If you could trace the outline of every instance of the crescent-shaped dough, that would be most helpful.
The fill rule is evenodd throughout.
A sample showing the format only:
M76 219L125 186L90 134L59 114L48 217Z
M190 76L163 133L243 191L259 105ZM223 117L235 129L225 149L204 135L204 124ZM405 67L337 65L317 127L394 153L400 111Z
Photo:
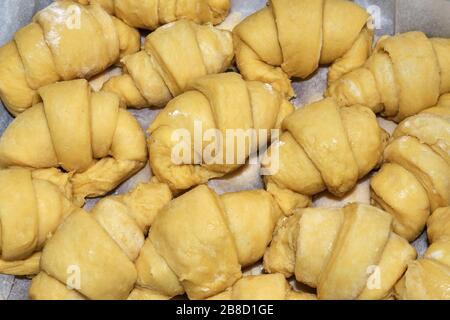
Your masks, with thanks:
M268 85L257 82L246 82L237 73L225 73L200 77L190 84L191 90L173 99L157 117L148 130L151 135L148 142L150 156L150 163L155 176L161 181L169 184L172 190L183 190L204 183L213 178L222 176L237 169L244 164L250 153L255 148L257 143L252 134L252 129L265 130L268 135L271 129L279 128L281 122L285 116L293 111L293 106ZM179 138L188 135L182 142L189 142L192 148L191 157L175 162L177 155L176 151L180 144ZM182 133L180 137L173 139L173 137ZM229 129L234 129L231 136ZM198 160L194 159L198 156L202 157ZM228 146L232 144L234 148ZM199 141L202 145L198 146Z
M161 27L147 36L144 45L145 49L137 53L126 56L121 61L126 72L122 75L113 77L104 84L103 90L116 93L120 96L123 104L129 107L140 108L151 106L164 107L171 99L187 90L190 82L202 76L224 72L230 65L233 58L233 47L231 35L228 31L220 30L211 26L202 26L186 20L181 20Z
M367 106L377 113L396 122L400 122L407 118L435 105L438 101L439 96L450 92L450 40L441 38L429 38L422 32L415 31L393 36L384 36L380 38L372 55L363 66L343 76L338 80L331 84L327 91L326 95L336 98L340 106L349 106L355 104L362 104Z
M369 16L364 9L350 1L344 0L270 0L268 6L251 15L235 27L233 31L235 46L237 66L246 80L254 80L269 83L288 98L294 96L294 92L290 84L290 77L306 78L315 72L320 64L332 64L329 71L329 83L334 81L350 71L363 65L371 51L372 39L373 32L366 26Z
M405 274L395 287L396 298L403 300L450 300L450 207L436 209L427 222L427 229L430 245L425 253L423 258L409 263L408 268Z
M215 25L221 23L228 14L231 4L231 0L75 0L82 4L91 4L96 3L101 5L109 14L114 15L132 27L153 30L157 29L160 26L181 19L186 19L201 24L211 23Z
M271 175L265 176L267 190L275 196L286 214L290 214L295 207L306 207L309 203L309 198L325 190L329 191L337 196L342 196L353 188L358 180L362 178L375 168L380 161L385 144L386 133L379 126L373 112L365 106L354 106L350 108L339 108L336 102L332 99L326 99L298 109L283 121L283 132L278 143L273 144L269 149L269 161L263 161L263 167L274 167L278 169Z
M371 206L354 203L341 209L327 208L315 208L301 209L280 223L274 234L274 238L264 257L264 269L271 274L281 272L286 278L295 275L297 280L317 289L318 299L381 299L390 297L394 286L403 274L407 267L407 263L415 259L416 253L413 247L404 239L392 232L392 218L388 213Z
M63 80L70 80L78 78L89 78L101 72L118 61L120 57L137 52L140 48L140 36L138 31L128 26L119 20L109 15L98 5L83 6L69 0L60 0L54 2L46 8L36 14L32 22L19 30L15 35L13 40L0 48L0 97L7 108L14 115L18 115L31 107L39 101L38 90L42 87Z
M41 249L63 221L76 207L72 202L72 187L70 181L70 174L62 173L56 169L31 170L22 168L0 169L0 273L25 276L39 273L39 261Z
M73 175L70 180L73 186L74 198L82 202L85 197L93 197L102 195L110 191L144 166L147 160L147 154L144 133L136 119L129 113L119 107L119 99L115 94L103 92L92 93L86 80L75 80L48 85L38 90L43 101L18 116L5 131L0 139L0 166L5 167L19 166L39 169L44 168L60 167Z
M444 105L445 96L443 96L442 103L417 115L408 118L401 122L393 134L393 139L386 148L384 154L385 163L377 174L372 178L371 185L373 203L381 207L393 215L394 219L394 231L400 235L411 241L418 237L424 229L430 214L439 207L446 207L450 205L450 108Z

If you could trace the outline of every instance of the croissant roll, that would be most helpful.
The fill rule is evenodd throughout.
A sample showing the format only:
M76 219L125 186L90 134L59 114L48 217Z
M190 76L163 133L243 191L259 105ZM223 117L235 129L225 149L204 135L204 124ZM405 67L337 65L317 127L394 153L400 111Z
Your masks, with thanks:
M247 276L237 281L233 286L224 292L210 298L207 300L316 300L315 295L301 292L297 292L292 289L282 274L264 274L266 275L252 276Z
M440 95L450 92L450 39L428 38L423 32L410 32L390 37L386 35L380 39L373 54L363 66L343 76L337 81L331 84L326 94L336 98L341 107L359 103L369 106L375 113L380 113L385 117L400 123L406 118L417 114L426 109L436 105Z
M406 269L407 263L416 258L416 253L413 247L404 239L392 232L392 217L387 213L374 207L355 203L342 208L317 208L301 209L280 223L275 232L273 240L264 257L264 269L271 273L281 273L288 277L294 275L297 280L317 289L318 299L379 299L388 298L392 293L392 289Z
M236 130L234 149L227 146L231 138L227 137L227 130L234 129L244 133L252 129L260 130L265 129L269 134L271 129L279 128L281 122L284 117L293 111L294 107L269 85L257 82L246 82L237 73L225 73L202 77L197 79L190 84L191 90L173 99L157 117L148 130L151 135L148 142L150 154L150 163L155 176L162 182L168 183L172 190L183 190L204 183L213 178L222 176L239 168L254 149L256 142L252 135L243 135L241 141L246 150L238 149L239 143ZM173 154L179 146L177 139L172 139L180 130L186 131L190 135L192 151L192 159L185 159L181 162L174 161ZM223 143L215 145L217 153L212 159L208 159L209 154L208 149L212 143L206 136L211 129L217 129L223 138ZM204 143L199 147L194 140L197 135L196 128L200 126L202 130L200 138ZM195 159L195 155L203 155L199 162Z
M297 1L285 0L270 0L269 6L248 17L233 30L237 65L246 80L256 80L272 84L278 90L289 98L295 95L290 84L290 77L306 78L316 71L320 64L333 64L329 71L329 81L332 82L344 74L363 65L371 51L372 39L372 32L366 26L369 16L364 9L350 1L344 0L301 0Z
M408 264L408 268L405 274L395 287L396 298L403 300L450 300L450 207L444 207L436 210L430 217L427 223L428 238L430 245L425 253L423 258L413 261Z
M134 264L144 243L146 233L158 213L172 198L170 191L166 185L157 183L139 184L131 193L117 196L110 196L99 201L89 214L81 209L77 210L68 217L55 234L47 243L42 253L41 262L41 271L37 277L33 279L29 294L32 299L126 299L135 285L137 274ZM77 277L79 282L75 281L71 277Z
M410 241L416 239L422 232L431 213L439 207L446 207L450 205L450 107L437 106L407 119L400 123L393 135L393 139L387 147L384 153L384 164L379 172L371 180L372 198L374 203L393 215L394 219L394 231Z
M202 26L186 20L182 20L164 26L147 36L145 43L145 49L137 53L124 57L121 61L124 67L125 74L114 77L104 84L103 90L113 92L119 95L124 105L134 108L141 108L150 106L163 107L174 97L186 91L189 83L199 77L212 74L223 72L230 66L233 56L233 45L231 35L228 31L220 30L210 26Z
M190 299L200 299L207 298L222 292L233 285L242 276L241 267L252 265L261 259L267 246L271 240L273 231L281 213L276 203L268 192L260 190L231 193L218 196L208 187L201 185L174 200L160 212L152 226L146 243L136 264L138 272L138 286L156 291L166 296L172 297L186 292ZM253 223L258 219L258 224Z
M28 276L39 272L39 265L40 251L61 223L76 207L72 202L71 185L69 179L71 175L60 172L56 169L32 170L22 168L0 169L0 273L14 275Z
M221 23L227 16L231 6L230 0L135 0L76 0L83 4L96 3L100 4L109 14L114 15L125 22L132 27L153 30L157 29L160 26L181 19L186 19L201 24L211 23L215 25Z
M100 196L110 191L144 166L147 160L147 154L144 133L135 118L128 112L119 108L119 98L111 93L91 93L87 80L73 80L73 81L54 83L38 90L43 101L18 116L5 131L0 139L0 166L5 167L19 166L39 169L46 168L59 167L72 174L70 181L73 187L74 198L80 202L86 197Z
M380 128L373 112L366 107L356 105L351 108L339 108L336 102L332 99L325 99L299 109L285 119L283 123L284 132L281 136L279 142L272 145L269 149L268 154L278 153L278 157L269 157L269 161L263 161L263 167L274 167L279 168L270 175L265 176L267 190L273 194L286 214L290 214L295 207L306 207L310 201L310 197L327 190L337 196L342 196L353 188L357 182L375 168L381 160L387 134ZM274 161L278 161L278 165L274 166Z
M41 87L63 80L70 80L78 78L88 78L101 72L118 61L120 56L136 52L140 49L140 36L138 31L126 25L119 20L108 15L99 5L83 6L71 1L56 1L41 11L33 18L33 22L22 28L16 33L13 40L0 48L0 97L9 111L14 115L18 115L34 105L39 100L38 91Z

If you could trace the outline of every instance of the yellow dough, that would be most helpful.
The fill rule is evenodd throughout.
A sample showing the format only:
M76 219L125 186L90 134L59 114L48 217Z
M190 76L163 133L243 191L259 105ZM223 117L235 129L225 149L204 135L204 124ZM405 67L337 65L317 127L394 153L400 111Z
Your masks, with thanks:
M140 185L128 195L105 198L96 205L90 215L81 210L70 215L46 245L41 258L41 273L33 280L29 296L34 299L53 299L74 298L65 285L72 279L67 270L76 266L79 270L80 282L76 292L86 298L95 299L168 299L186 292L191 299L207 298L223 292L241 278L241 266L250 265L261 259L270 241L281 212L270 194L262 190L246 191L219 196L206 186L200 186L170 202L171 194L167 185L151 183ZM149 235L144 243L144 235L151 224ZM258 226L253 223L257 218Z
M149 35L145 41L145 50L124 57L121 61L124 67L125 74L114 77L104 84L103 90L113 92L120 96L123 104L129 107L140 108L149 106L164 107L169 100L185 91L190 82L201 76L223 72L230 66L233 55L233 44L230 32L217 29L211 26L202 26L186 20L182 20L161 27Z
M417 114L422 111L435 105L440 95L450 92L450 39L434 38L428 38L424 33L415 31L393 36L385 36L380 39L373 54L367 61L364 66L345 75L330 85L326 95L335 97L341 106L348 106L354 104L363 104L369 107L376 113L380 113L385 117L400 122L406 118Z
M225 194L220 197L203 184L174 200L160 212L153 225L143 250L136 264L138 271L138 285L172 297L186 292L190 299L200 299L207 298L222 292L234 284L242 276L241 267L252 265L261 259L267 246L271 240L273 231L281 213L276 203L269 193L259 190Z
M245 277L236 282L231 288L219 294L208 299L209 300L317 300L314 294L293 291L282 274L267 274L269 275L249 276Z
M428 231L427 229L430 245L423 258L409 263L408 268L405 274L395 287L396 298L404 300L450 300L450 207L436 209L427 222Z
M372 32L366 26L369 16L364 9L350 1L344 0L271 0L266 8L262 9L248 17L233 30L237 65L246 80L256 80L272 84L278 90L288 97L293 97L294 93L289 80L292 77L306 78L316 71L320 64L332 64L329 71L329 81L331 82L339 78L344 74L363 65L371 51L372 39Z
M309 198L325 190L329 191L337 196L342 196L353 188L359 179L365 176L376 167L381 160L382 154L385 144L386 134L379 126L373 112L366 107L356 105L350 108L339 108L336 102L332 99L325 99L299 109L285 119L283 123L284 133L280 136L280 141L269 148L269 155L278 153L280 157L272 157L272 161L263 161L263 166L269 167L273 166L273 162L279 160L278 170L272 174L265 177L267 190L276 197L285 213L289 215L295 207L306 207L309 203Z
M72 202L72 194L69 174L62 173L55 169L32 170L20 168L0 170L0 273L6 274L26 276L39 273L39 252L61 223L76 207Z
M271 129L279 128L283 119L294 110L293 106L269 85L258 82L246 82L237 73L224 73L199 77L188 86L192 89L173 99L157 117L148 130L151 135L148 141L151 167L156 177L162 182L168 183L172 190L183 190L206 182L210 179L223 176L243 165L256 143L252 136L243 134L236 138L227 138L227 130L231 129L240 130L244 132L254 128L259 134L263 128L270 134ZM172 137L181 131L186 131L192 140L196 138L204 145L198 146L194 141L189 140L192 148L192 157L182 162L175 162L172 156L180 142ZM220 134L225 142L215 144L214 137L210 142L206 136L212 129L216 129L213 134ZM211 144L217 145L215 157L208 159ZM202 128L199 138L196 133L196 124ZM233 140L235 148L227 147ZM198 162L193 155L202 156ZM244 151L239 144L246 147Z
M86 196L93 197L102 195L110 191L144 166L147 160L147 153L144 133L136 119L125 110L119 108L119 98L111 93L91 93L87 80L74 80L53 84L40 88L39 93L44 102L34 106L18 116L9 126L0 138L0 167L20 166L39 169L44 168L60 167L72 174L70 180L73 186L73 196L78 201L82 201Z
M108 15L99 5L83 6L71 1L56 1L35 15L33 22L22 28L16 33L13 40L0 48L0 97L4 104L13 115L19 114L29 108L39 100L38 89L61 80L70 80L78 78L88 78L101 72L118 61L119 57L136 52L140 49L140 36L138 31L126 25L119 20Z
M101 5L107 12L118 17L131 26L138 28L153 30L160 26L177 20L184 19L190 20L200 24L208 23L217 24L221 23L228 14L231 6L230 0L75 0L82 4L97 3Z
M378 174L371 180L372 198L374 203L393 215L394 219L394 231L400 235L411 241L418 237L422 232L431 213L439 207L446 207L450 205L450 105L444 106L446 97L442 97L441 102L438 106L424 111L418 115L410 117L400 123L393 135L393 139L387 147L384 153L385 163Z
M392 217L387 213L374 207L354 203L341 209L335 208L317 208L301 209L278 225L271 244L264 256L264 269L271 273L281 273L288 277L295 275L297 280L317 289L318 299L381 299L390 297L393 287L403 274L407 267L407 263L416 257L416 253L413 247L404 239L392 232Z
M153 183L139 185L128 194L104 198L93 208L90 214L80 209L71 214L60 227L53 237L48 241L42 253L40 274L33 280L29 294L32 299L73 299L73 297L95 299L126 299L135 285L137 274L134 264L145 241L145 235L158 213L171 199L171 193L166 185Z

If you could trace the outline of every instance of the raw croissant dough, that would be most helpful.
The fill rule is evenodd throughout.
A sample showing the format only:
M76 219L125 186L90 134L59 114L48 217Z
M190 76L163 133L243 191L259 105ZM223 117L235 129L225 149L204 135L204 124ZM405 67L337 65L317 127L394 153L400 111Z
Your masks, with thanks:
M123 104L129 107L140 108L149 106L164 107L169 100L185 91L189 83L195 79L205 75L223 72L229 67L233 58L233 45L231 35L228 31L219 30L211 26L202 26L185 20L181 20L164 26L147 36L145 43L145 50L125 57L121 60L126 74L114 77L104 84L103 90L113 92L120 96Z
M138 28L153 30L164 24L172 22L176 20L187 19L195 22L201 24L207 23L218 24L222 22L228 14L231 5L230 0L77 0L81 4L98 3L109 13L118 17L131 26Z
M393 287L406 269L407 263L415 258L416 253L413 247L404 239L392 232L392 219L389 214L374 207L360 204L351 204L342 209L328 209L316 208L302 209L282 222L276 230L273 240L264 257L264 264L265 270L271 273L281 273L288 277L295 275L297 280L317 289L318 299L380 299L389 297Z
M373 111L397 122L401 121L435 105L440 95L450 92L450 39L433 38L429 39L421 32L414 31L394 36L383 36L377 44L374 52L364 66L345 75L337 81L331 84L326 94L336 98L340 106L349 106L353 104L362 104L370 107Z
M127 194L104 198L95 206L90 214L80 209L71 214L60 227L53 237L48 241L42 253L41 262L41 273L33 279L29 294L32 299L126 299L136 282L137 274L134 262L138 257L145 240L145 234L158 213L171 199L171 193L167 186L162 184L149 183L138 185L134 190ZM70 276L78 276L79 286L71 282ZM72 285L77 291L68 289L67 285Z
M211 75L198 78L188 86L193 89L172 100L153 122L148 131L151 135L148 142L150 154L150 163L154 174L162 182L168 183L172 190L183 190L204 183L213 178L222 176L237 169L240 165L237 161L232 164L208 164L205 160L201 165L195 164L193 160L188 163L174 164L171 153L179 142L172 139L172 134L179 129L183 129L189 132L192 139L196 136L195 129L195 122L202 124L203 134L209 129L218 129L226 140L226 129L239 129L243 130L256 129L268 129L279 128L283 118L294 110L293 106L268 85L258 82L246 82L237 73L225 73L223 74ZM193 152L202 155L206 153L206 149L211 142L206 142L207 137L199 137L204 143L198 149L193 141ZM226 163L226 158L233 150L236 154L237 142L234 149L227 149L225 140L222 155L218 155L218 162ZM252 139L244 136L246 144L256 145ZM244 160L248 157L250 148L246 148Z
M70 175L59 172L57 169L32 170L20 168L0 170L0 273L15 275L30 275L39 273L39 265L40 251L49 237L54 233L62 221L76 208L71 202L72 194L71 185L69 181Z
M219 294L208 299L209 300L316 300L315 295L306 293L293 291L282 274L265 274L267 275L251 276L245 277L236 282L233 287Z
M143 184L129 195L106 198L94 208L91 215L81 211L70 215L57 232L48 242L43 251L41 262L42 273L33 282L29 294L33 299L86 297L93 299L125 299L133 288L130 299L159 298L169 298L186 292L191 299L207 298L222 292L234 284L241 276L241 266L250 265L261 259L267 246L270 242L275 225L281 214L272 196L263 190L247 191L217 196L211 189L202 185L170 202L170 192L165 184ZM81 283L77 292L69 290L63 285L68 279L67 268L73 265L81 268ZM144 233L152 223L148 239L144 242ZM253 223L257 218L258 226Z
M295 207L306 207L310 202L310 197L326 190L337 196L342 196L353 188L359 179L363 177L376 167L381 160L382 153L387 135L379 126L373 112L368 108L361 106L354 106L350 108L339 108L333 99L325 99L299 109L285 119L283 123L284 132L280 138L280 142L272 145L269 149L269 156L278 151L279 157L275 156L270 158L279 159L278 170L271 175L265 176L267 190L275 196L286 215L290 214ZM263 161L263 167L274 167L273 161Z
M394 231L411 242L421 234L431 213L439 207L446 207L450 205L450 103L445 107L445 102L450 95L441 97L441 103L436 107L424 111L418 115L408 118L400 123L393 135L393 139L384 151L384 159L385 163L371 182L373 202L394 216Z
M0 48L0 97L10 112L16 115L28 109L39 100L38 89L44 86L62 80L71 80L77 78L88 78L104 70L119 60L120 56L136 52L140 49L140 36L137 30L129 27L119 20L110 16L98 5L82 6L72 1L56 1L43 10L37 13L32 22L18 31L11 42Z
M396 298L404 300L450 300L450 207L446 207L435 210L428 221L427 226L428 237L430 245L423 258L409 263L408 268L404 276L398 283L395 288Z
M138 285L158 291L168 296L174 296L186 292L190 299L202 299L218 294L234 284L241 276L241 266L250 266L261 259L267 246L271 240L273 231L281 213L271 195L261 190L247 191L225 194L219 197L211 189L202 185L176 199L167 207L160 212L152 227L142 253L136 264L138 271ZM257 220L258 224L253 223Z
M248 17L233 30L236 52L236 61L239 69L246 80L256 80L272 84L278 90L288 97L295 96L288 78L293 77L307 78L318 68L319 64L333 64L329 70L329 81L334 81L344 74L363 65L371 51L372 39L372 32L366 26L369 16L365 10L352 2L345 0L270 0L269 6Z
M73 174L70 180L73 186L73 194L77 203L82 202L86 196L93 197L102 195L110 191L144 166L147 161L147 153L144 133L136 119L129 113L119 107L119 98L110 92L92 93L86 80L73 80L53 84L40 88L39 93L43 101L18 116L9 126L0 138L0 166L5 167L18 166L36 168L60 167Z

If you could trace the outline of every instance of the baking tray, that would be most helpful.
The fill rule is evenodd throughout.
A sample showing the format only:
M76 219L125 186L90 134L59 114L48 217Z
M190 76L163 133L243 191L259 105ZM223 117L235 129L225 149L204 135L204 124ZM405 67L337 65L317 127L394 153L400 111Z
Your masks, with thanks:
M450 37L450 0L354 0L359 4L369 10L375 16L376 37L385 34L391 34L415 30L422 30L430 36ZM0 0L0 45L6 44L12 38L15 31L22 26L27 24L35 13L49 4L52 0ZM264 188L258 173L259 165L248 165L242 169L226 178L212 181L208 184L219 193L249 189ZM305 81L294 81L293 85L298 97L293 101L296 107L321 99L326 88L326 82L327 68L320 68L315 74ZM31 280L4 275L0 275L0 300L19 300L28 299L27 291ZM356 201L369 203L369 177L359 183L355 190L343 199L336 199L325 193L316 198L314 204L316 206L341 206L348 202ZM230 29L241 20L250 14L265 6L267 0L232 0L232 9L229 16L221 27ZM147 181L151 176L150 169L147 167L134 177L118 188L115 193L124 193L138 182ZM145 130L157 114L157 110L146 109L137 111L131 110ZM4 108L0 105L0 134L2 133L12 118ZM419 254L423 253L427 246L426 236L424 233L414 244ZM391 132L395 127L394 123L380 119L382 126ZM261 272L261 266L257 265L245 271L249 274L256 274ZM96 200L88 200L86 208L90 208L95 204Z

